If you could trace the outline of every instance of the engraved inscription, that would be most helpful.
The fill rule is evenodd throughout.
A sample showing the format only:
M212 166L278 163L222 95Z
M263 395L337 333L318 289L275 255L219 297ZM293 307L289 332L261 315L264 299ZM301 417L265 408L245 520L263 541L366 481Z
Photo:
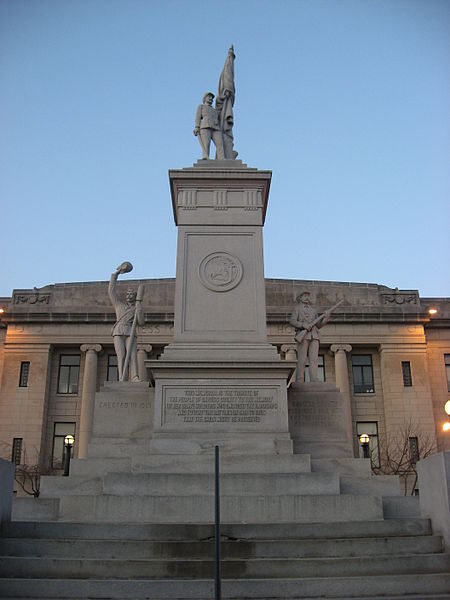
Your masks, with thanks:
M335 399L329 399L325 402L317 399L313 400L304 400L294 400L289 403L289 420L292 426L305 426L309 427L316 426L323 428L332 426L335 422L339 405Z
M99 408L106 409L152 409L152 403L148 402L136 402L114 401L100 401Z
M239 259L226 252L216 252L205 257L200 263L198 271L200 280L205 287L213 291L220 292L228 291L236 287L241 280L243 272L243 268Z
M238 388L234 389L205 388L175 389L167 390L163 402L163 413L162 418L163 424L199 423L206 424L216 424L231 423L246 424L272 422L274 415L278 409L276 389L270 388L260 390Z

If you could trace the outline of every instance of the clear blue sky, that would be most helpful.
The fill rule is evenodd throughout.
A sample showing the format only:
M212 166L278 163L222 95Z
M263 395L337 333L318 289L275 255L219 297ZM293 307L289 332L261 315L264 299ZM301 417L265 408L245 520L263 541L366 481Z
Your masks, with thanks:
M419 290L422 296L450 296L449 242L450 156L450 1L431 0L240 0L236 1L66 0L0 0L0 178L1 260L0 295L10 295L12 290L61 282L106 280L118 263L129 259L134 265L133 278L174 277L177 242L168 185L167 169L191 166L200 156L200 148L192 133L195 110L205 90L215 91L228 47L234 42L236 57L235 147L247 165L274 171L265 232L265 277L368 282Z

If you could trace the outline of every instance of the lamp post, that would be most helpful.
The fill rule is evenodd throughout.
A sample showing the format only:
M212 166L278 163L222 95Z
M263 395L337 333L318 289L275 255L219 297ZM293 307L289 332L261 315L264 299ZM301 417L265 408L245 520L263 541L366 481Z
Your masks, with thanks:
M75 440L73 435L69 434L64 437L65 458L64 475L65 476L69 476L70 467L71 453Z
M363 455L365 459L370 458L369 451L369 446L370 438L368 434L364 433L360 435L359 440L360 443L363 450Z

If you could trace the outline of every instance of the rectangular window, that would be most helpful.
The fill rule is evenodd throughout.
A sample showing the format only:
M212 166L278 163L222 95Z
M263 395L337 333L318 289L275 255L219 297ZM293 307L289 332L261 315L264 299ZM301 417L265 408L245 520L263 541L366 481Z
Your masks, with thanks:
M353 377L354 393L374 393L374 385L372 361L372 355L352 355L352 367Z
M402 367L403 383L404 387L411 387L412 385L411 367L409 361L402 361Z
M12 461L15 465L19 465L21 464L22 456L22 448L23 438L13 438L11 463Z
M318 358L318 377L319 381L324 382L325 382L324 356L325 355L319 355ZM307 359L305 367L304 381L306 382L310 382L309 364L309 360Z
M69 434L75 436L75 432L76 424L72 422L54 422L54 429L52 453L52 468L57 469L63 468L64 462L64 437Z
M80 355L61 355L59 368L57 392L60 394L78 394L78 384L80 365Z
M409 437L409 443L410 459L412 464L416 464L419 460L419 453L418 438L415 436L411 437Z
M30 362L26 361L21 363L19 382L19 387L27 387L28 385L29 372L30 366Z
M114 353L114 355L108 355L107 376L107 381L117 381L119 380L118 373L118 366L117 357Z
M447 382L447 390L450 391L450 354L445 354L444 357L445 362L445 366Z
M359 440L360 435L365 434L369 435L369 451L372 464L375 468L380 466L379 448L378 439L378 427L377 422L356 422L357 441L358 453L360 458L364 458L364 452Z

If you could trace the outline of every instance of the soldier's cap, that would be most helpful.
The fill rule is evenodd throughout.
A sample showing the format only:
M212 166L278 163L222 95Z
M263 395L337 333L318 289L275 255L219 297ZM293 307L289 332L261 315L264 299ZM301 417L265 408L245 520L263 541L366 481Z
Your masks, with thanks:
M205 101L208 96L211 96L213 100L215 96L212 92L207 92L203 95L202 102L206 102Z
M309 290L305 290L297 294L296 299L297 300L302 300L300 299L304 296L311 296L311 292Z

